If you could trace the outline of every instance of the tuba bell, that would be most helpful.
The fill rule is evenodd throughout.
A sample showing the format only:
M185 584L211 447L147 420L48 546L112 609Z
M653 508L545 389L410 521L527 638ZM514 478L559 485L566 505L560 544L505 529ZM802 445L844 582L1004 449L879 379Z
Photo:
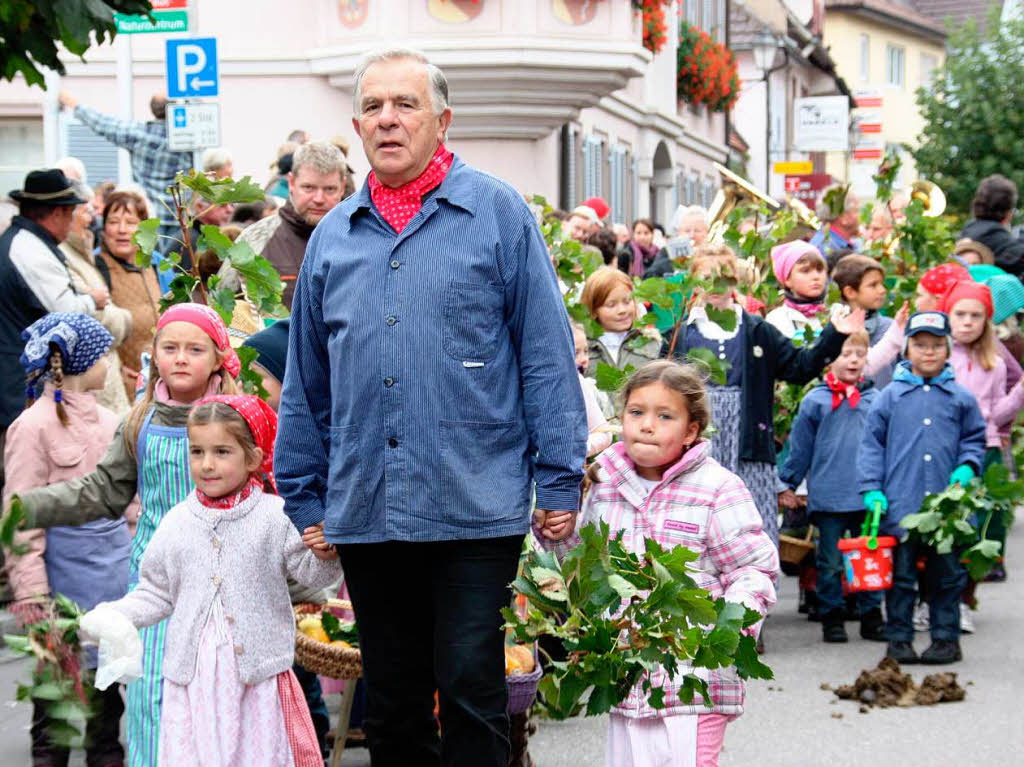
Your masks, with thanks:
M933 182L923 179L912 182L910 196L912 200L918 200L922 202L924 209L923 215L927 217L938 217L943 213L946 207L946 196L939 186Z
M755 187L749 182L718 163L713 163L721 178L721 186L713 199L708 211L709 232L706 239L707 243L719 243L723 239L728 216L741 202L762 202L775 211L781 207L778 202Z

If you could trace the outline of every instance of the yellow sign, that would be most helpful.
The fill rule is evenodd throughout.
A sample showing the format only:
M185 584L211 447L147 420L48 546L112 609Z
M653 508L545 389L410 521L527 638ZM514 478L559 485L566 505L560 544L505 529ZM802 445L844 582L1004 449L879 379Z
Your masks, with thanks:
M785 161L783 162L777 162L773 163L773 173L783 175L807 175L813 173L813 163L810 161Z

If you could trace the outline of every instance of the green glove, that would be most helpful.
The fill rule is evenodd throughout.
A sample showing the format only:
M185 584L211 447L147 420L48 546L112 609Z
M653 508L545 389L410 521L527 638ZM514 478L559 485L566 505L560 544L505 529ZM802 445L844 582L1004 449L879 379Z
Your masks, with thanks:
M872 490L863 493L863 503L865 508L868 513L873 513L876 504L880 504L882 514L886 513L888 509L888 499L882 491L878 490Z
M949 482L950 486L958 484L965 488L976 476L974 470L967 464L962 464L955 469L951 474Z

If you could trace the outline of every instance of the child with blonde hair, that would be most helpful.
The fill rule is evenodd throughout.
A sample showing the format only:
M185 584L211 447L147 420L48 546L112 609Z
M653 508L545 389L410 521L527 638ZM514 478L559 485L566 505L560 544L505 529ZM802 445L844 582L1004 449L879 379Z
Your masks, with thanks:
M128 565L130 588L138 583L139 569L144 552L166 513L185 498L193 488L189 462L186 422L190 407L200 398L217 393L235 394L240 362L230 344L227 329L218 314L208 306L187 303L171 306L158 319L147 387L120 426L95 470L85 476L17 494L25 513L24 528L47 528L60 525L81 525L100 518L120 519L137 492L142 506ZM161 667L167 624L160 623L142 631L146 652L142 678L127 686L128 703L126 725L130 765L148 767L158 763L158 741L162 683Z
M778 559L775 547L762 528L760 515L741 479L713 459L709 443L702 435L710 420L710 406L702 378L693 367L659 359L633 373L622 391L623 439L602 453L590 469L592 483L579 516L579 525L608 523L611 537L621 534L624 547L641 555L649 538L666 547L684 546L700 554L693 574L698 586L708 590L712 598L740 603L764 615L776 601L775 581ZM653 709L640 681L610 716L605 762L609 767L677 764L716 767L728 722L744 712L745 688L734 667L709 670L706 676L710 697L706 702L697 694L689 704L679 699L680 685L660 667L649 674L651 686L664 686L664 709ZM578 544L574 513L548 514L544 526L535 525L535 534L544 546L563 553ZM680 676L692 669L680 668Z
M581 297L581 303L604 331L600 336L590 340L588 350L590 359L587 371L587 376L593 376L598 362L603 362L624 370L628 364L636 368L659 357L662 338L655 328L634 328L638 313L638 304L633 294L634 286L631 278L620 270L610 267L601 267L591 274L585 282Z

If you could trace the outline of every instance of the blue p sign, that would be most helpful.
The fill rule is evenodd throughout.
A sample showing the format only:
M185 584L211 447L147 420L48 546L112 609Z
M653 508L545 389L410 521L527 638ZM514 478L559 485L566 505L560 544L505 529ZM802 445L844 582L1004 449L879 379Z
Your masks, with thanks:
M168 97L172 99L181 98L215 97L219 91L219 86L216 38L192 38L190 39L170 39L166 41L166 73Z

